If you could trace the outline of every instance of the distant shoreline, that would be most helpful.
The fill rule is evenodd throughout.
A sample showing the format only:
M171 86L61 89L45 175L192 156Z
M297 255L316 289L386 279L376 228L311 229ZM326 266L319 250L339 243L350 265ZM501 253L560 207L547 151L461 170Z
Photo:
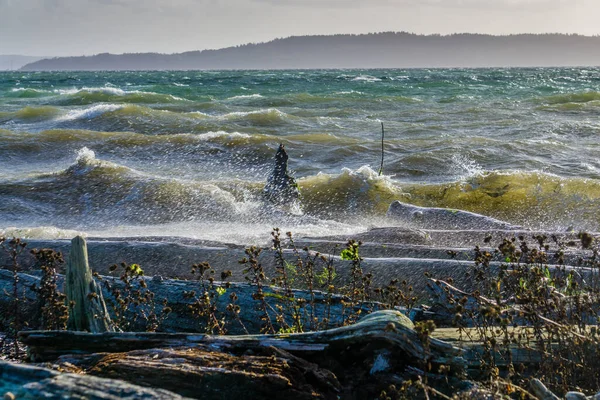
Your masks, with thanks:
M16 71L28 64L42 59L47 58L48 57L36 56L30 56L16 55L10 54L12 55L0 55L0 72L9 71Z
M133 70L129 69L118 70L114 69L86 70L25 70L21 69L5 70L0 69L0 73L33 72L45 72L52 73L71 72L75 73L96 72L118 73L121 72L184 72L188 71L195 72L204 72L235 71L242 72L246 71L250 72L257 71L276 71L280 72L285 71L383 71L406 70L430 70L434 71L455 70L471 70L475 71L496 70L526 70L562 68L584 69L587 68L600 68L600 64L596 65L542 65L520 66L478 66L474 67L462 66L434 67L421 66L419 67L358 67L324 68L228 68L186 69L137 69Z
M600 67L600 36L589 36L558 34L493 36L477 34L433 35L419 35L403 32L388 32L384 33L357 35L301 36L278 39L264 43L243 45L215 50L194 51L176 54L142 53L116 54L104 53L91 56L61 57L36 61L23 66L20 71L131 71L154 70L239 70L334 69L451 68L564 67Z

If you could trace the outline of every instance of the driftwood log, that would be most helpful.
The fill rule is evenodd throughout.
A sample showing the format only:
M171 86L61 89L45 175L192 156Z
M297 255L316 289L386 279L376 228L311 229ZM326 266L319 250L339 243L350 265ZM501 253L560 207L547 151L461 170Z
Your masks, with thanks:
M291 399L305 399L307 393L313 393L314 398L361 398L346 395L355 391L365 390L372 395L372 390L382 383L398 382L399 376L422 375L429 364L434 372L441 365L450 366L449 374L437 379L434 373L428 375L433 379L457 381L463 370L472 378L479 377L482 355L486 351L481 342L477 342L477 331L473 329L463 336L454 328L437 329L430 337L419 336L412 324L403 314L392 311L379 311L365 317L357 324L325 331L299 334L220 336L158 333L104 333L98 334L64 331L40 331L20 332L19 337L29 348L29 355L34 361L51 360L58 368L110 378L116 378L173 391L184 396L195 397L201 392L203 399L236 398L247 392L252 398L269 399L276 393ZM509 349L513 364L533 367L543 359L537 350L514 347ZM501 368L507 366L509 357L499 352L496 356L496 365ZM374 384L368 390L360 386Z
M178 348L139 350L122 353L94 354L90 356L80 355L63 356L54 364L61 368L68 368L96 376L123 380L140 385L161 388L189 397L206 399L273 399L277 398L297 400L304 400L324 398L337 399L343 389L335 374L330 371L283 350L272 347L259 348L239 354L218 351L207 346L199 346L192 348Z
M297 334L225 336L155 333L90 333L66 331L46 331L20 332L19 337L29 348L29 355L34 361L52 360L58 368L110 378L117 378L174 391L180 395L205 399L239 398L243 396L255 399L287 398L292 399L327 399L372 397L393 382L398 382L398 373L427 366L448 365L451 377L465 368L458 348L437 339L420 336L413 328L412 322L401 313L393 311L379 311L366 316L356 324L330 330Z
M101 378L92 376L68 373L63 373L40 367L0 361L0 394L5 399L33 400L40 399L56 400L63 399L80 399L95 400L144 399L148 400L171 399L176 400L185 398L177 394L166 390L148 388L118 380Z
M156 277L146 279L146 288L155 294L156 313L160 314L162 309L161 299L168 299L168 306L173 310L159 325L158 330L166 332L205 332L205 321L191 314L189 307L193 300L185 296L185 292L200 291L201 283L197 281L169 280ZM230 295L235 292L238 298L237 303L241 308L240 316L241 324L231 317L227 318L229 322L226 326L227 334L245 334L244 326L250 333L259 332L262 324L256 300L252 297L256 289L247 283L231 283L224 293L216 298L216 306L220 313L225 312L230 301ZM342 310L347 307L343 305L344 296L334 295L329 298L327 294L319 291L314 291L314 311L310 305L312 300L311 292L304 290L293 290L295 299L301 299L306 303L302 317L305 324L312 316L320 320L329 315L329 326L339 326L343 323ZM32 327L37 326L35 320L38 311L37 294L31 287L39 286L40 280L38 276L20 273L19 278L19 292L22 300L21 318ZM12 300L10 295L13 282L13 276L11 271L0 269L0 307L9 305ZM122 289L124 285L118 278L102 276L102 291L110 315L114 299L104 283ZM272 307L281 302L283 290L276 287L265 287L266 301ZM435 316L418 308L404 311L411 320L431 319ZM355 307L353 311L360 310L364 313L379 309L381 304L374 302L363 302ZM144 318L138 318L132 329L142 331L146 330ZM63 285L65 277L58 275L58 286ZM290 322L289 310L284 310L284 314ZM139 283L134 283L134 288L139 290Z
M419 361L427 360L432 363L448 365L458 368L464 366L464 361L460 356L460 349L440 340L432 339L426 349L422 340L413 328L413 323L400 312L387 310L373 313L365 317L356 324L323 331L293 334L263 335L217 336L198 334L194 335L178 333L138 333L134 332L118 333L101 333L97 334L71 331L25 331L19 333L19 339L29 347L29 353L33 359L52 359L65 354L82 354L104 352L121 352L134 350L156 348L185 347L189 348L205 345L224 351L242 351L270 346L298 354L315 353L356 346L373 346L377 343L389 350L404 354L404 358Z
M499 304L494 300L481 295L463 291L442 280L434 279L428 279L428 288L430 292L432 305L429 311L435 314L437 321L449 326L474 326L478 324L471 316L478 316L474 319L481 319L481 308L492 306L500 308L502 315L511 314L513 324L521 326L529 325L528 321L522 316L522 307L512 298L506 299ZM573 299L548 286L548 302L557 305L563 305L568 309L573 307ZM579 311L579 315L586 324L595 325L600 315L600 311L592 304L589 309L597 311L592 313ZM559 316L550 314L548 318L541 315L535 315L541 321L551 325L558 325L553 319L559 320ZM455 318L457 314L461 315L460 321ZM456 312L460 302L461 312ZM579 305L583 306L583 300L579 299Z

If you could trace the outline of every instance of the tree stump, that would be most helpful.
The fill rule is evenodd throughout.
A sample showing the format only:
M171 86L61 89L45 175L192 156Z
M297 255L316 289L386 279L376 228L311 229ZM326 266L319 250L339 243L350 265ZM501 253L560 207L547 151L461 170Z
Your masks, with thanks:
M103 297L101 289L93 278L91 270L89 266L86 241L83 237L77 236L71 242L71 249L68 260L65 287L65 291L67 298L67 304L70 308L69 317L67 325L69 330L80 331L88 331L92 333L110 332L114 331Z

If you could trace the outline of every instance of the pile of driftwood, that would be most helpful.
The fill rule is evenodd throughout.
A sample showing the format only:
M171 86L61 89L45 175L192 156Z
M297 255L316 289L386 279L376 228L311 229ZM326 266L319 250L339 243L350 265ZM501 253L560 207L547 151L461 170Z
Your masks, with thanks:
M37 366L0 362L0 394L5 394L5 398L78 398L99 399L136 398L269 399L277 398L296 399L354 399L377 398L385 391L395 390L409 380L427 379L418 395L425 398L452 394L445 389L476 391L469 379L477 376L482 345L471 341L467 347L459 340L455 328L437 329L433 335L421 326L416 326L402 311L390 310L375 311L351 325L309 333L258 335L235 335L217 336L193 333L194 322L182 317L173 319L167 330L180 332L167 333L147 332L115 332L100 285L96 282L89 267L85 239L78 237L73 239L65 279L65 291L70 309L67 331L22 331L18 337L28 348L28 359ZM186 289L185 284L160 280L148 282L155 285L153 289L174 300ZM513 362L534 365L541 359L535 350L514 349ZM248 326L259 327L259 314L249 306L244 309L243 319ZM251 291L240 284L236 288L242 302L252 298ZM318 319L324 311L324 298L316 298L314 312ZM342 298L328 299L328 307L342 307ZM533 392L550 396L534 381ZM20 280L33 283L37 278L22 274ZM447 284L437 282L434 286L442 293ZM358 305L373 311L374 304Z

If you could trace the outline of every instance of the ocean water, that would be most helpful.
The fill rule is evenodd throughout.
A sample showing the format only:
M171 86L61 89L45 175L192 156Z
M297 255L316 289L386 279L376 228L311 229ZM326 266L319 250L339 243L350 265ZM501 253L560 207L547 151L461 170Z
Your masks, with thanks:
M300 235L347 234L395 224L384 217L390 201L400 200L423 206L450 207L481 213L534 229L600 229L600 69L580 68L470 69L132 72L33 73L13 72L0 73L0 234L36 237L69 237L80 231L93 236L172 235L248 244L266 242L271 228L277 226ZM276 208L262 200L261 191L272 168L278 143L285 144L302 196L301 206L292 210ZM383 175L378 175L381 153L381 121L385 127L385 154Z

